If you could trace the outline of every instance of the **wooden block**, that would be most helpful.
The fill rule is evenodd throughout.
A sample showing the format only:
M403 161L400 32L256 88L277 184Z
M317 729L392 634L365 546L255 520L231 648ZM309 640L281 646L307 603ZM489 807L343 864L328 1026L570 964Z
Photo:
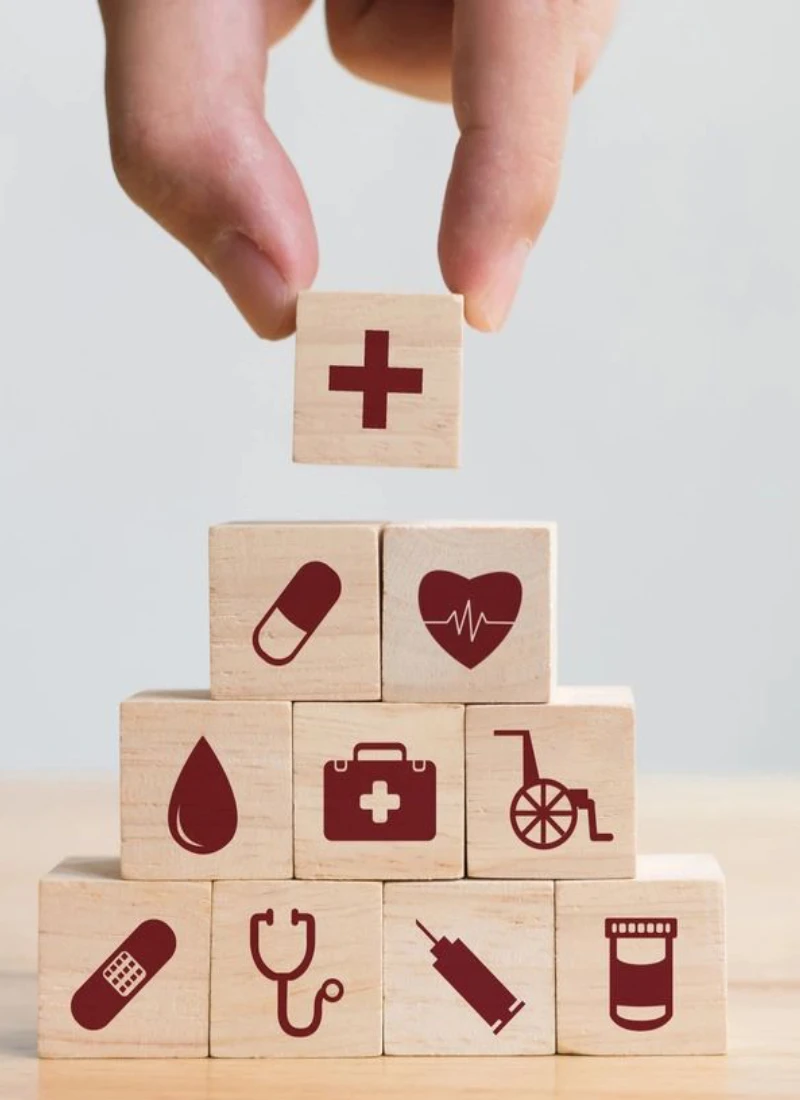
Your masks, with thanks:
M398 1055L494 1055L551 1054L555 1052L554 899L552 882L463 882L455 883L388 883L385 887L384 914L385 1052Z
M156 692L137 695L125 701L120 708L121 750L121 799L122 875L127 879L148 879L289 878L293 875L291 761L291 703L257 701L214 701L207 692Z
M210 883L150 883L122 881L116 859L67 859L41 880L39 892L39 1053L41 1057L142 1058L208 1056L208 1018L211 888Z
M365 1056L382 1053L382 887L377 883L282 882L219 882L214 884L211 983L211 1055L219 1057L256 1057ZM278 981L273 975L296 970L301 970L292 981Z
M517 702L547 702L554 677L555 527L525 523L513 525L392 525L385 529L383 547L383 699L392 701Z
M297 312L294 437L294 461L308 463L392 466L453 467L459 464L461 401L463 298L451 295L413 295L301 292Z
M298 878L375 879L459 878L464 872L464 707L455 705L369 704L308 704L294 706L295 870Z
M626 688L557 688L548 704L521 706L468 706L466 727L467 830L467 874L481 878L609 879L634 876L636 859L635 820L634 711L632 693Z
M299 699L376 699L380 698L379 524L292 524L246 523L213 527L210 532L211 693L213 698L294 700Z
M717 862L711 856L640 855L635 880L558 882L556 888L558 1052L599 1055L658 1055L720 1054L726 1050L726 971L724 913L724 878Z

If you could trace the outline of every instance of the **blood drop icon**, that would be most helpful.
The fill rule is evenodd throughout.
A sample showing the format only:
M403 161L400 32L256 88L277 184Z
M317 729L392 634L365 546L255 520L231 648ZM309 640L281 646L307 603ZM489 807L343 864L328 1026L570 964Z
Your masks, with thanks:
M228 778L217 756L205 737L200 737L186 760L174 786L168 809L168 826L173 839L187 851L202 855L214 853L224 848L233 838L237 830L238 818L236 800Z

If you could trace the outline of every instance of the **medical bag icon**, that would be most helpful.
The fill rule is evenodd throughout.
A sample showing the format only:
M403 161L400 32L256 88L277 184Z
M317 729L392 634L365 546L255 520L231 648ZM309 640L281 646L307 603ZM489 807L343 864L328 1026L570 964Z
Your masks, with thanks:
M514 795L509 811L509 818L514 833L521 842L532 848L544 850L557 848L568 841L577 827L579 811L585 810L588 818L589 838L591 842L609 842L614 840L613 833L603 833L598 830L595 803L586 788L569 788L556 779L540 777L531 731L527 730L495 730L494 737L520 737L523 742L523 774L522 785Z
M401 743L362 742L354 746L352 760L330 760L325 764L323 776L323 827L325 839L332 841L429 841L436 837L436 766L431 760L408 760L406 745ZM385 754L381 759L368 758L367 754Z

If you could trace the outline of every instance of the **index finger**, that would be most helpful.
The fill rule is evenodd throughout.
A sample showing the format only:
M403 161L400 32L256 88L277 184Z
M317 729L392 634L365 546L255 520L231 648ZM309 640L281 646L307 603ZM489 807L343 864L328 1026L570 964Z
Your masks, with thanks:
M574 0L501 0L490 5L483 0L454 0L453 103L460 134L444 204L438 251L442 270L449 289L464 294L467 320L481 330L500 328L510 307L531 245L537 238L555 199L575 77L578 16Z

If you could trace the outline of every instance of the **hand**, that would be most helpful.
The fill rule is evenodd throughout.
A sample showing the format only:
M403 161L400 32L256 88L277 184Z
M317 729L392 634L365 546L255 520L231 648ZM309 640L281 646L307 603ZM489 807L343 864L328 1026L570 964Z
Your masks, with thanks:
M312 217L299 177L262 114L268 49L291 31L313 0L100 0L107 40L107 99L112 156L117 175L128 195L193 252L216 275L251 326L262 336L276 339L293 331L297 292L313 283L319 257ZM446 101L452 97L460 133L442 216L438 251L445 281L452 291L464 294L467 320L481 330L499 329L508 313L530 248L542 228L555 197L571 99L593 67L613 20L615 0L326 0L331 47L342 64L361 77L416 95Z

